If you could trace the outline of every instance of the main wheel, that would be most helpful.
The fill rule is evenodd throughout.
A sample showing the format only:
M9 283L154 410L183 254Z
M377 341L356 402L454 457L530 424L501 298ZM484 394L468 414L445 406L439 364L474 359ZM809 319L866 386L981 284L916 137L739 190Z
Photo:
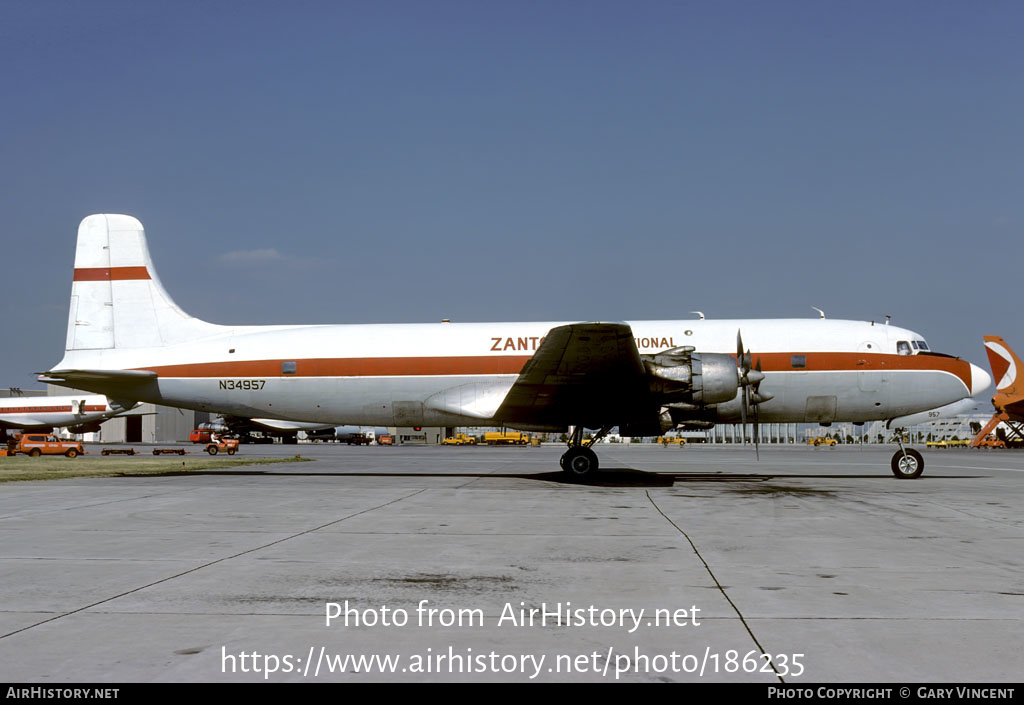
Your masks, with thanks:
M588 477L597 472L599 464L597 456L591 449L582 447L570 448L561 458L561 464L564 471L571 477L577 479Z
M211 455L216 455L218 451L218 447L212 445L207 448L207 452Z
M905 457L903 451L897 451L893 456L891 462L891 468L893 473L897 478L904 479L913 479L918 477L923 473L924 465L924 460L921 454L913 448L907 448Z

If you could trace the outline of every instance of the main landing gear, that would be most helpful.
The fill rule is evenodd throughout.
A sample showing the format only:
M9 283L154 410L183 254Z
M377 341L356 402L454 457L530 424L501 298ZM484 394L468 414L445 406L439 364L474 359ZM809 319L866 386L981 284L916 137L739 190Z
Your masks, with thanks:
M612 429L611 425L604 426L589 440L583 441L583 434L584 428L581 424L574 427L572 435L568 443L568 450L560 457L560 465L563 471L570 477L574 479L588 478L597 472L599 464L596 454L591 448L593 444L605 436Z
M891 462L891 468L894 475L901 479L913 479L918 477L923 473L924 465L924 459L918 451L912 448L905 448L903 442L904 428L895 428L895 439L900 448L893 456Z

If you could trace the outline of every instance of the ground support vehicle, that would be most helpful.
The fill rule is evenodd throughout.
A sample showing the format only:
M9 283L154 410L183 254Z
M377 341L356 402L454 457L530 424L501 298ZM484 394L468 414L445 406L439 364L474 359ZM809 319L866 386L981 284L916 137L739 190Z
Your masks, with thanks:
M489 445L526 445L530 443L530 436L522 432L488 432L484 434L484 444Z
M114 455L128 455L132 456L136 454L136 451L132 448L103 448L101 451L101 455L105 456Z
M233 455L238 451L239 441L236 439L221 439L220 441L208 443L205 447L206 452L211 455L215 455L219 452L225 452L229 455Z
M655 442L666 447L670 445L677 445L681 447L686 445L686 439L683 437L659 437Z
M51 434L22 433L16 440L13 450L8 445L8 454L12 455L20 453L35 457L42 455L64 455L69 458L73 458L85 453L82 443L75 441L64 441Z

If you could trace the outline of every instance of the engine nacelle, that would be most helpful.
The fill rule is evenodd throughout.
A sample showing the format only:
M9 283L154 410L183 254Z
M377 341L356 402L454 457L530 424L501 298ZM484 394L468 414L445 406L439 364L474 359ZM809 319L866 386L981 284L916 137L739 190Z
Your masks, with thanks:
M666 402L688 403L697 408L728 402L736 398L741 382L736 362L730 355L717 353L695 353L692 347L687 346L682 348L676 348L654 356L644 356L645 364L650 374L666 383L662 391Z

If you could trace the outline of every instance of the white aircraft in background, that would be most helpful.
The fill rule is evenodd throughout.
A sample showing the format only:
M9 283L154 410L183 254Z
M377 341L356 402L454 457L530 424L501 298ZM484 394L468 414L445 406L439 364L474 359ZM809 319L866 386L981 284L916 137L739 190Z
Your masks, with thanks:
M921 335L898 327L864 322L818 319L649 321L629 323L511 323L223 326L202 321L183 312L164 290L153 267L141 222L127 215L91 215L79 226L65 356L40 379L121 398L248 417L373 426L506 426L523 430L574 431L560 463L568 474L582 478L597 470L598 460L590 446L617 425L622 436L657 436L674 427L706 428L716 423L744 422L751 413L758 422L857 422L892 419L946 405L981 392L991 383L987 372L961 359L931 352ZM918 477L924 466L919 452L903 448L900 433L900 447L890 464L897 477ZM584 440L584 427L597 430L593 439Z
M284 443L297 443L297 435L300 431L309 434L330 429L333 434L334 428L333 424L301 422L264 418L246 418L229 415L221 416L219 422L214 422L209 425L219 431L223 430L244 439L250 436L252 432L257 431L262 433L281 437Z
M0 432L11 430L24 430L52 432L54 428L65 427L73 434L97 432L102 422L131 410L138 404L134 401L122 403L108 400L106 396L80 394L69 396L48 396L12 397L0 399Z

